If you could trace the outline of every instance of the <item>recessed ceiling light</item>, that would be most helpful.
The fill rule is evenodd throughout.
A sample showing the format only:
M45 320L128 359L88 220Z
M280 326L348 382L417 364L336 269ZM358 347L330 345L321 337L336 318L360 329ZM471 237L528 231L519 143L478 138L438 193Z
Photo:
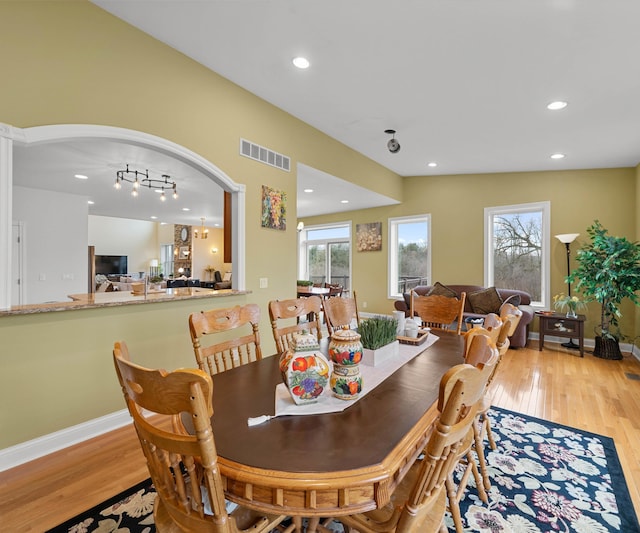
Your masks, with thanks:
M295 57L292 61L294 65L295 66L300 69L305 69L309 67L310 65L309 61L306 58L302 57Z
M80 174L75 174L74 177L78 179L85 180L89 179L88 178L88 176Z
M213 225L215 226L213 227L218 227L221 225L217 223Z
M563 101L553 101L547 105L547 109L552 110L560 110L565 108L568 104L567 102Z
M188 212L189 210L190 212L190 208L185 207L181 209L183 210L182 211Z
M89 205L94 205L95 203L94 201L90 200L88 202Z
M553 159L561 159L565 158L565 154L559 153L555 153L550 156L552 160Z
M151 216L150 218L154 220L158 218L157 216Z
M343 204L345 204L349 203L349 200L341 200L342 205Z
M167 223L165 222L160 222L160 225L167 225Z
M428 165L430 167L437 167L437 163L435 162L429 162Z
M308 188L306 189L304 189L305 194L306 193L310 193L314 192L314 189Z

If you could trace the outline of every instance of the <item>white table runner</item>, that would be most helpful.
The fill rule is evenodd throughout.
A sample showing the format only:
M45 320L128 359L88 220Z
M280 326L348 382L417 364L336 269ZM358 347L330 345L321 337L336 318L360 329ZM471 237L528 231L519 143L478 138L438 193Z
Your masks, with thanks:
M399 354L376 366L360 364L360 369L363 381L363 390L357 398L352 400L342 400L334 396L329 386L325 387L316 403L301 405L296 405L284 383L278 384L275 391L275 415L271 416L267 415L257 416L248 420L249 426L260 424L274 417L290 415L302 415L323 414L342 411L355 403L405 364L434 344L440 338L429 332L427 339L419 346L404 344L399 344Z

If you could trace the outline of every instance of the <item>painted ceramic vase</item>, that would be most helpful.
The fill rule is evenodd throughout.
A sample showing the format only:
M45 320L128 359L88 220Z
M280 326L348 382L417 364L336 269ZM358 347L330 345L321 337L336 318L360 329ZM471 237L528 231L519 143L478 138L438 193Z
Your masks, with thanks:
M329 357L335 364L342 365L357 365L362 361L363 349L359 334L353 330L347 329L341 329L334 332L331 338L328 351Z
M330 367L328 361L320 352L310 351L296 352L290 349L284 352L280 358L280 369L283 381L287 387L294 402L298 405L313 403L317 402L321 394L328 384Z
M355 399L362 391L363 382L360 371L360 364L363 354L363 349L359 334L352 330L346 328L337 331L333 333L329 346L329 356L333 363L333 371L331 375L330 385L332 391L337 398L345 400Z
M362 391L363 382L360 371L360 365L342 365L334 364L333 371L331 375L330 385L333 393L337 398L344 400L351 400L357 398Z

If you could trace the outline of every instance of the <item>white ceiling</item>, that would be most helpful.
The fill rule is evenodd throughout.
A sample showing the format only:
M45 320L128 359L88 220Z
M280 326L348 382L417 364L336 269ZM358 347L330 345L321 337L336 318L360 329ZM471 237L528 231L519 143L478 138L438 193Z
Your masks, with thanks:
M640 0L271 0L92 0L94 3L268 101L403 176L618 167L636 166L640 160L640 30ZM345 181L303 166L299 172L298 217L377 205L390 201L377 195L368 196ZM396 130L401 151L392 155L386 148L388 127ZM304 72L291 66L292 57L304 54L312 64ZM558 98L570 102L563 111L547 111L546 104ZM336 198L345 196L364 204L337 204ZM308 186L316 190L313 202L301 190ZM559 152L567 157L553 161L549 155ZM432 160L439 164L433 169L426 165Z

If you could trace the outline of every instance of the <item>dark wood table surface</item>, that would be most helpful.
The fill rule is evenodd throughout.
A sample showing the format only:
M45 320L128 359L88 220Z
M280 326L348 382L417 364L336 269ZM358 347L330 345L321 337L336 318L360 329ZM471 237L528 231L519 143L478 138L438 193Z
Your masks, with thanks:
M429 431L437 413L436 408L440 379L449 368L463 361L463 337L439 331L440 340L398 370L362 399L342 412L318 415L276 417L258 426L248 427L247 418L275 414L275 386L281 382L277 355L214 376L214 415L212 419L221 472L224 476L229 499L258 510L301 516L333 516L369 510L386 505L394 489L426 443Z
M329 288L309 286L297 286L297 296L298 298L302 297L306 297L310 296L315 295L322 297L327 295L331 292Z

